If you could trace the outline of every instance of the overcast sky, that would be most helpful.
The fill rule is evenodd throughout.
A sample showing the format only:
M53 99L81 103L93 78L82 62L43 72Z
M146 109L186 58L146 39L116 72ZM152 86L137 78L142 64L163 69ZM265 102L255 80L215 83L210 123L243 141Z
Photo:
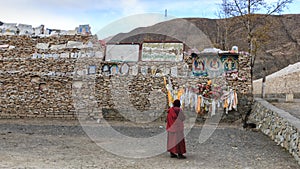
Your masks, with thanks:
M112 34L119 29L125 30L127 29L131 29L133 25L129 20L133 19L135 23L138 22L137 26L147 26L164 20L173 18L194 17L217 18L218 5L223 1L221 0L84 0L80 1L76 0L9 0L5 1L1 1L0 10L0 21L8 23L16 23L29 24L35 27L43 24L48 28L57 29L72 30L79 25L84 24L89 24L92 28L92 33L95 34L98 32L110 30ZM289 9L286 9L284 13L300 14L300 0L294 0L294 3L289 6ZM120 23L128 23L132 26L129 28ZM168 12L168 18L164 18L166 8ZM274 0L266 0L269 1L276 1ZM105 36L110 33L105 33Z

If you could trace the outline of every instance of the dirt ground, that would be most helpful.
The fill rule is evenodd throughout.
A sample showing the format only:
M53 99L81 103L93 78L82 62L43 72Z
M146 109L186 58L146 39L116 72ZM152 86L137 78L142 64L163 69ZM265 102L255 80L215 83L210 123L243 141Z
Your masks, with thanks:
M274 100L272 101L271 99L270 103L277 107L278 108L279 108L288 112L295 117L299 119L300 119L300 99L294 99L293 101L289 102L287 102L283 99L276 99L274 102Z
M294 158L285 150L277 145L266 136L261 133L243 129L238 125L220 125L210 138L205 142L200 144L198 140L200 131L203 126L199 125L194 126L186 138L187 152L187 159L182 160L178 159L170 158L168 153L166 152L156 156L142 159L126 158L118 156L106 151L99 146L91 139L86 134L78 121L40 120L0 120L0 169L37 169L41 168L46 169L79 169L83 168L102 169L144 169L153 168L172 169L176 168L180 169L184 168L225 169L295 169L300 167ZM144 124L134 125L127 123L114 122L110 124L116 129L129 135L144 136L151 134L165 132L164 123L157 123L146 126Z

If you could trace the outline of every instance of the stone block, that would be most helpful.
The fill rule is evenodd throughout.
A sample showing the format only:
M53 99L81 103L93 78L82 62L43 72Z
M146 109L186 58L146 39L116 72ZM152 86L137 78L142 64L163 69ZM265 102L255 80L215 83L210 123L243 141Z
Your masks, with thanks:
M294 94L292 93L286 93L286 102L293 102L294 100Z

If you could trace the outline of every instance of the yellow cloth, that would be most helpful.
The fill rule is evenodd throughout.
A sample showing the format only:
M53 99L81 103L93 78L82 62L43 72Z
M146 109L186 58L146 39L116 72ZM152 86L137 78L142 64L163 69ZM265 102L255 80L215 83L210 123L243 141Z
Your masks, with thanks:
M197 111L196 109L197 113L199 113L201 112L201 96L198 96L197 103Z
M166 77L164 77L164 84L167 90L168 101L168 105L171 106L172 106L173 102L173 99L171 91L169 91L168 87L167 89L167 84Z
M177 99L179 99L179 101L181 97L184 93L184 89L181 88L181 90L180 88L177 94Z
M228 108L228 100L227 97L224 101L224 108Z
M168 98L169 106L173 104L173 98L171 93L168 89Z
M210 81L209 79L207 82L207 85L211 85L212 83L211 79Z

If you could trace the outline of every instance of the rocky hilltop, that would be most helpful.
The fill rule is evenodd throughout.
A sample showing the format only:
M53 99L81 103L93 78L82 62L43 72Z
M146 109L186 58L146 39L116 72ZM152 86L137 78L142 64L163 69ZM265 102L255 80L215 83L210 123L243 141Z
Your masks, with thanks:
M177 40L187 42L185 41L192 42L188 46L190 49L195 47L201 50L206 47L216 47L224 50L228 50L233 46L238 46L240 51L247 51L247 45L246 32L240 27L242 27L239 23L231 24L234 23L229 21L235 18L225 20L225 19L190 18L189 18L181 18L159 23L149 27L138 28L128 33L121 33L113 37L109 42L112 43L127 43L147 41L172 41ZM264 28L263 33L266 37L263 44L260 43L254 69L254 80L263 77L263 68L266 68L266 74L270 74L279 70L289 65L300 61L300 14L289 14L287 15L275 15L267 17L263 15L258 16L257 19L258 29L269 23L267 29ZM194 26L195 26L201 31L195 31ZM203 32L203 34L199 36L199 32Z

